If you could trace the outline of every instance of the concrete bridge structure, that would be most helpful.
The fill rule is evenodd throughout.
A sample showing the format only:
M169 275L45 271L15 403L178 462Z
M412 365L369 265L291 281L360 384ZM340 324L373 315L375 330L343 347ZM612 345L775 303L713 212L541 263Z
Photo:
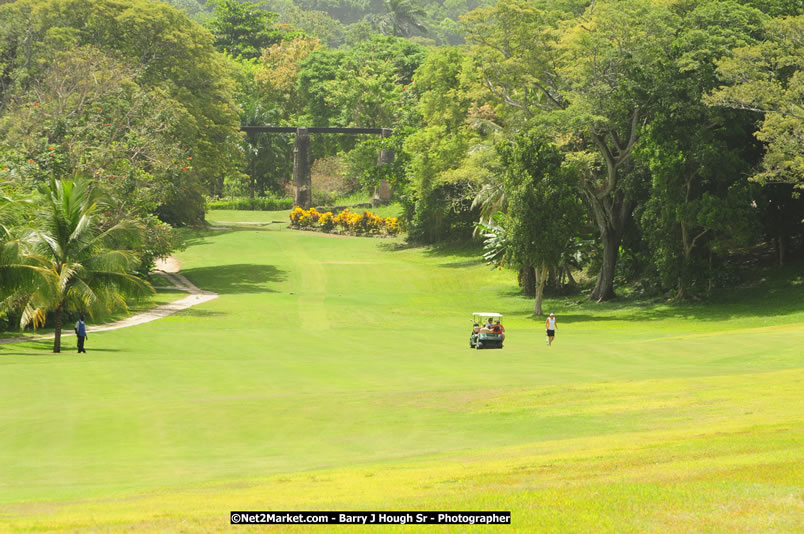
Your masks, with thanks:
M242 126L240 130L249 133L295 133L294 164L293 174L294 204L308 210L312 205L311 169L310 150L310 134L373 134L379 135L383 138L390 137L393 133L392 129L382 128L339 128L315 127L305 128L262 126ZM372 203L381 203L390 199L390 186L384 178L375 191ZM378 165L390 164L394 159L394 154L392 150L382 150L378 157Z

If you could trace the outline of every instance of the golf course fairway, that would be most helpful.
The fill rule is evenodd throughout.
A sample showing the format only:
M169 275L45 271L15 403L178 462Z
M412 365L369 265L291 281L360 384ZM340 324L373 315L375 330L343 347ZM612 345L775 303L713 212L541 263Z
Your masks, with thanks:
M708 303L589 303L580 295L545 301L559 319L555 345L546 347L543 318L532 316L532 300L520 296L514 271L489 269L474 251L406 247L403 240L345 237L290 230L283 225L249 226L226 223L287 220L287 213L219 211L208 215L225 229L198 231L178 257L184 275L200 288L220 294L217 299L147 324L89 335L86 354L76 354L74 338L66 338L62 354L51 354L49 340L0 345L0 532L190 532L251 531L254 527L229 525L231 510L444 510L511 511L511 525L389 526L285 525L257 528L285 532L594 532L804 532L804 278L800 264L720 295ZM503 312L507 336L503 350L470 350L471 312Z

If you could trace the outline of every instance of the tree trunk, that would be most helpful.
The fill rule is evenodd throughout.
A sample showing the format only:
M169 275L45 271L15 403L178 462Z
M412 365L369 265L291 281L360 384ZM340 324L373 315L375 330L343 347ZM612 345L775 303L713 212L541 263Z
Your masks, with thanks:
M63 306L60 305L56 308L55 313L55 329L53 351L55 353L60 353L61 344L60 340L62 328L63 316Z
M676 294L676 300L686 300L689 296L686 283L683 275L678 276L678 286Z
M548 290L554 294L556 294L560 291L561 287L561 281L560 272L558 268L552 268L548 270L547 282L545 286Z
M543 312L542 307L542 302L545 283L548 275L548 270L545 262L542 262L542 266L535 268L536 278L534 313L536 315L542 315Z
M590 298L597 301L604 301L612 299L616 296L613 289L615 270L619 249L620 237L617 232L609 230L600 235L603 246L603 260L596 284Z
M581 191L586 197L593 211L594 217L600 231L601 240L603 244L603 263L594 289L590 298L597 301L610 300L616 296L613 289L614 273L619 250L619 244L634 204L627 199L623 185L626 170L623 166L629 166L633 149L638 138L640 111L638 106L632 110L628 140L622 144L615 128L607 132L613 143L613 148L607 144L605 134L593 134L592 139L606 164L605 183L601 184L585 180L581 180Z
M596 284L590 298L598 302L612 299L616 297L613 287L615 269L618 256L621 237L632 210L632 202L627 200L623 191L618 191L602 198L587 189L582 189L592 209L596 223L598 227L603 248L603 260Z
M250 172L249 194L251 199L255 198L256 181L255 170L255 164L256 163L252 162Z
M567 277L567 286L570 287L574 287L578 284L577 283L571 273L571 269L569 268L570 267L566 268L565 273Z
M518 279L520 287L522 287L523 295L531 297L536 295L536 284L534 268L530 265L525 265L520 268Z
M310 145L310 140L307 128L297 128L295 141L294 156L293 184L294 188L294 205L308 210L312 205L311 186Z

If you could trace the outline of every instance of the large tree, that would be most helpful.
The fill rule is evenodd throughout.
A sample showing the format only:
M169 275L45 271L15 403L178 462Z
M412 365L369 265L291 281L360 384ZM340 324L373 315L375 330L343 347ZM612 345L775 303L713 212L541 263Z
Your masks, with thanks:
M758 160L761 149L751 135L753 124L752 117L734 111L705 106L700 99L717 85L716 60L730 54L734 49L762 38L762 14L756 10L730 2L710 1L677 10L682 20L671 47L673 80L655 93L656 104L649 124L643 129L641 143L636 149L636 159L650 170L651 181L647 186L647 199L639 208L639 223L650 251L651 262L659 272L664 288L675 288L677 297L685 299L696 286L708 290L714 277L715 260L731 245L743 245L757 227L754 189L745 179Z
M509 205L506 227L508 255L517 266L535 270L535 291L534 314L541 316L544 288L551 270L555 272L572 239L577 235L583 226L584 212L574 186L575 177L572 169L566 165L562 151L536 132L519 134L512 142L498 145L505 169L505 183Z
M214 0L214 16L208 20L206 24L215 37L215 46L220 50L244 59L253 59L259 57L264 49L281 41L283 37L276 24L278 15L264 8L264 2L254 2L235 0Z
M711 127L700 104L701 95L711 87L714 60L745 44L755 43L764 14L733 0L714 0L692 3L629 0L534 2L503 0L494 7L474 11L463 19L469 41L475 45L489 92L508 109L506 127L516 129L533 124L555 140L579 174L578 187L597 226L602 247L602 262L591 298L602 301L614 297L614 273L623 237L631 226L632 214L638 200L635 192L645 190L644 180L650 175L635 167L634 153L653 117L662 116L669 135ZM688 136L677 148L685 153L692 177L698 163ZM694 236L685 245L690 251L694 240ZM653 129L655 139L662 129Z
M21 0L0 6L0 113L14 98L30 93L33 80L42 79L42 72L48 69L57 53L82 47L91 46L135 69L137 74L134 81L145 92L159 94L163 104L177 117L176 128L181 131L184 147L192 153L192 163L185 172L195 181L204 183L212 194L221 192L224 177L239 171L241 163L239 119L233 95L235 87L230 64L213 46L213 37L208 31L168 4L143 0L120 2L113 0L66 0L55 2L44 0ZM176 198L168 207L178 211L193 200L177 189ZM197 219L203 217L203 211L197 208L194 214ZM198 193L184 187L186 195ZM170 210L162 210L167 216Z
M416 241L433 242L444 239L464 239L471 236L476 209L472 209L472 203L486 176L478 172L463 172L462 168L472 156L467 154L471 146L474 154L493 154L493 150L481 150L481 135L468 124L468 114L474 103L472 91L478 89L473 59L455 47L440 49L429 55L416 73L415 82L411 89L418 102L408 114L408 120L419 122L406 139L404 146L410 160L408 167L410 186L406 202L415 212L411 214L410 236Z
M602 249L601 268L591 298L604 301L614 296L614 274L621 238L630 219L633 203L628 193L633 151L654 99L650 88L666 75L669 45L676 25L675 15L667 8L636 0L594 2L584 11L582 2L526 2L522 0L503 0L493 7L474 11L463 19L469 41L473 43L480 58L488 89L497 98L516 112L512 121L538 125L560 142L579 172L578 186L591 211L599 230Z
M381 14L368 15L368 20L377 31L384 34L405 37L410 37L414 32L426 33L426 28L423 23L423 19L426 14L424 10L416 4L415 0L384 0L384 5L387 13Z

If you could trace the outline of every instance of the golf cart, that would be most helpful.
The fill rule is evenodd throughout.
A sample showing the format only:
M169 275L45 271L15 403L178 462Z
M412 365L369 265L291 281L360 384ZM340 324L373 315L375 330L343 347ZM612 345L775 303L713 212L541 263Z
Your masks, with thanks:
M494 333L483 327L483 323L485 319L491 319L495 321L501 321L502 314L489 312L485 313L477 312L473 314L473 325L479 325L478 327L474 327L470 339L470 348L478 349L487 348L503 348L503 333Z

